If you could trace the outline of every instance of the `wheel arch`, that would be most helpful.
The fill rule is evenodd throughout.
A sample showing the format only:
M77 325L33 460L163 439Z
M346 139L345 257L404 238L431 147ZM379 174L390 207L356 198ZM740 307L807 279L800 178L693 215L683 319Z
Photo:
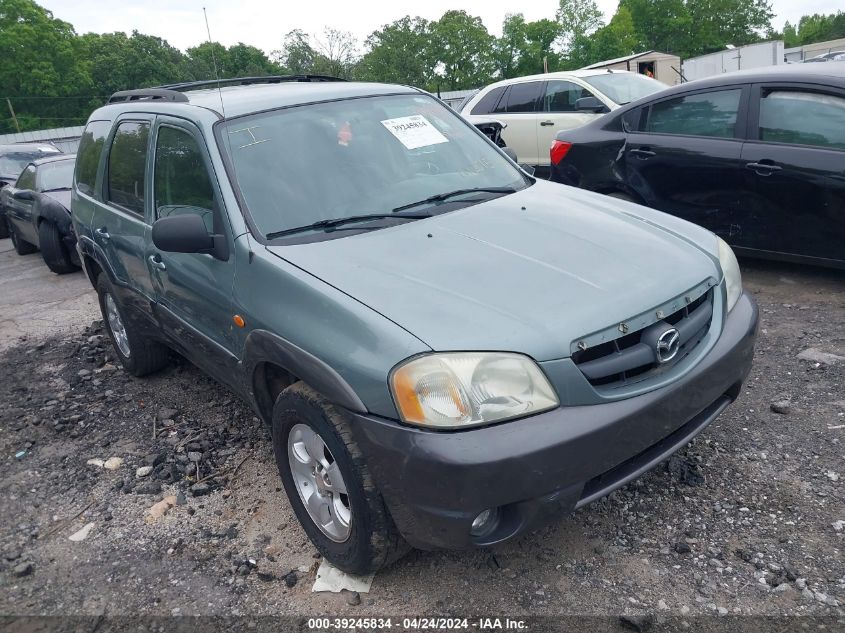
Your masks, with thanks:
M266 421L272 420L272 409L278 395L282 390L300 380L322 395L331 402L347 409L362 413L368 410L351 386L329 365L312 354L281 337L266 330L253 330L246 339L243 362L257 409L262 418Z

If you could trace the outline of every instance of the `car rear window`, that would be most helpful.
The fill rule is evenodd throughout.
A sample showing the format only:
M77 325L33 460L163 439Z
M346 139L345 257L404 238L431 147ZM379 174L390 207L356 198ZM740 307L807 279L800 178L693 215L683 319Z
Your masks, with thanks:
M144 181L149 131L149 122L122 122L116 131L109 154L108 177L108 201L140 215L144 215Z
M727 138L734 138L742 89L731 89L689 95L658 102L651 106L645 128L646 132L658 134L672 134Z
M759 138L764 141L788 144L796 144L838 149L845 149L845 98L834 95L802 91L774 90L763 95L760 104L760 125Z
M76 182L78 190L88 195L94 195L96 177L105 138L110 128L110 121L90 121L83 132L78 149L76 164Z

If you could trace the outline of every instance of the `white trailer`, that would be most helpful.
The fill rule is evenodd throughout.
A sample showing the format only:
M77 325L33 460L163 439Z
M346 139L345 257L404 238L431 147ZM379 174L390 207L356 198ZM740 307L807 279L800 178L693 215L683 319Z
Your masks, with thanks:
M685 80L690 81L743 69L759 68L784 64L784 41L770 41L730 49L682 61L682 72Z

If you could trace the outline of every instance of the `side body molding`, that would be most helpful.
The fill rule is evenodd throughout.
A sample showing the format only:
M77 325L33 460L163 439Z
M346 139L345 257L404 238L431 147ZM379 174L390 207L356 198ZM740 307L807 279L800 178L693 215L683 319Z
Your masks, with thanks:
M257 366L261 363L266 362L278 365L319 392L337 405L356 412L367 412L366 407L352 388L333 368L312 354L277 335L265 330L258 329L249 333L244 346L243 365L247 381L251 381ZM257 403L261 406L268 403ZM255 392L256 399L260 396Z

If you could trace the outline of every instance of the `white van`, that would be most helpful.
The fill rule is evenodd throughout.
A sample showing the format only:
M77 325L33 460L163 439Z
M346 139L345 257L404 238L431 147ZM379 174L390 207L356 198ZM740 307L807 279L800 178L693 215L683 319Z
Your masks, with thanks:
M624 104L667 88L665 84L643 75L626 71L601 69L549 73L504 80L487 86L462 104L460 113L472 122L474 118L488 119L492 117L508 125L502 132L503 141L517 153L519 162L541 168L549 168L549 149L558 131L578 127L597 117Z

